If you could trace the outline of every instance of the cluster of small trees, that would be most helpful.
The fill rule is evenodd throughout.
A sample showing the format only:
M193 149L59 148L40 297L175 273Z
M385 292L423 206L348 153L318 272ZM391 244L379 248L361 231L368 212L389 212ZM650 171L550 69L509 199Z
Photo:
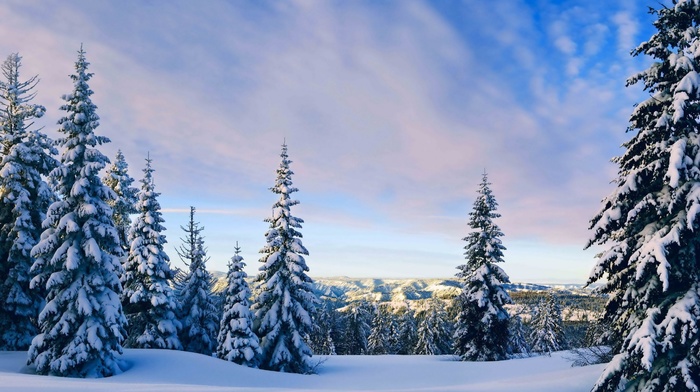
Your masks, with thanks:
M190 270L179 274L171 268L165 249L164 225L153 177L152 159L147 158L140 189L134 188L123 153L119 151L112 166L98 148L110 139L94 133L100 122L88 83L92 75L81 47L75 67L72 92L63 96L65 115L58 121L61 137L54 142L38 129L32 129L33 120L42 116L46 108L31 103L38 78L20 81L21 57L12 53L2 65L4 80L0 82L0 336L0 350L28 350L28 362L40 374L77 377L105 377L121 372L118 356L124 347L174 349L198 352L242 364L280 371L308 373L314 369L309 342L317 301L303 256L308 254L301 241L301 220L290 213L290 208L299 202L289 196L294 193L286 143L282 148L282 160L272 192L279 196L270 218L260 271L252 294L248 285L239 246L230 262L221 310L212 291L213 278L206 268L207 257L202 230L192 208L183 243L177 252Z
M314 353L326 355L435 355L458 354L458 341L454 339L457 322L456 317L460 310L456 301L450 299L440 300L434 298L412 306L405 305L395 309L392 303L374 303L363 299L349 304L339 304L333 300L325 300L319 310L319 316L311 341ZM546 354L566 348L576 348L579 342L569 344L564 328L560 303L551 291L544 294L538 294L540 299L531 306L523 306L521 313L512 315L509 319L508 332L509 339L506 343L506 356L522 355ZM597 325L589 323L591 331Z
M433 299L424 310L414 311L407 307L394 311L389 304L379 304L361 300L337 309L332 301L327 301L319 312L323 322L317 325L312 344L314 351L320 354L357 355L440 355L452 353L452 323L445 309L445 303Z

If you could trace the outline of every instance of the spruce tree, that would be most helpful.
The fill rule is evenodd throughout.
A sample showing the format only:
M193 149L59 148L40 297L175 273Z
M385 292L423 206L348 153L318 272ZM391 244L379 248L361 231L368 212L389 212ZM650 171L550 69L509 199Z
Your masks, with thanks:
M368 338L371 332L371 323L373 315L373 307L367 300L361 300L350 305L344 315L343 320L344 327L342 336L343 338L337 341L338 354L347 355L364 355L368 354Z
M535 308L530 323L530 346L532 352L550 355L551 353L562 349L563 338L561 309L558 302L552 292L549 292L545 298L541 299Z
M417 341L415 350L415 354L420 355L443 355L451 353L451 330L443 304L436 300L432 300L421 321L418 326L417 333Z
M509 353L514 354L519 354L522 356L529 356L531 351L530 344L528 340L529 334L519 314L517 314L510 317L509 328L510 339L509 346Z
M235 253L228 266L227 281L227 286L224 292L224 307L217 341L218 343L216 354L218 358L253 367L257 366L258 357L261 353L257 336L253 331L253 317L250 311L250 299L251 293L246 279L247 275L243 270L245 264L240 253L240 247L236 243Z
M81 46L75 66L76 73L71 76L74 84L73 92L63 96L65 103L61 108L67 114L59 120L59 132L64 135L56 141L64 150L60 159L60 165L49 174L60 196L48 209L41 240L31 251L36 259L30 271L35 275L31 282L31 287L47 289L46 304L39 316L40 333L33 339L29 351L29 363L35 364L37 373L76 377L105 377L121 372L117 355L121 353L126 323L119 297L122 288L119 281L121 246L107 201L116 197L103 183L98 175L109 161L96 147L110 140L94 133L99 119L90 98L92 92L87 84L92 75L87 72L88 63Z
M386 346L387 354L397 354L399 350L403 347L403 343L405 343L401 341L401 327L399 317L392 311L387 307L388 311L386 313L386 321L388 329L388 340Z
M181 311L180 318L182 325L180 340L185 350L207 355L211 355L216 348L216 338L219 328L219 320L217 308L212 290L213 284L213 278L206 268L207 257L202 234L203 228L194 220L195 208L191 206L190 217L187 227L181 227L185 234L182 245L177 251L181 259L189 268L188 272L177 285L177 294L179 306Z
M649 67L628 79L627 86L640 83L650 96L632 110L627 131L633 136L623 145L627 151L612 160L619 166L614 191L602 201L602 208L589 224L593 235L586 246L601 245L605 247L590 276L589 283L605 279L601 290L609 296L603 321L612 325L606 339L616 354L595 385L594 391L613 391L619 389L653 391L698 391L700 387L700 255L700 164L699 153L700 85L698 55L700 51L700 3L688 0L673 0L671 5L649 11L658 18L653 24L657 32L631 52L633 56L648 55L653 61Z
M456 300L459 311L455 334L455 350L462 360L477 361L489 361L506 359L509 338L508 331L509 316L503 305L511 303L511 299L503 287L509 280L508 276L496 263L503 262L503 246L500 238L504 235L494 221L500 214L496 213L498 204L490 189L487 174L484 173L470 217L469 226L474 230L462 240L467 242L465 248L466 264L460 265L457 275L461 282L462 289Z
M370 333L367 339L367 350L369 355L381 355L393 353L389 340L392 329L390 323L390 318L391 316L387 310L383 310L381 306L376 306L372 321Z
M124 290L122 296L122 305L128 320L128 337L124 345L127 347L142 348L183 349L178 337L178 332L182 327L176 315L177 305L171 283L175 275L169 264L170 259L164 250L164 245L167 241L162 233L165 229L159 203L157 199L160 194L156 192L153 177L152 160L147 158L136 210L139 214L128 236L130 246L128 257L124 264L124 273L121 278Z
M123 250L128 253L130 245L129 232L132 222L129 214L138 214L139 212L136 206L138 189L132 187L134 180L128 173L128 165L121 150L118 151L113 164L108 167L102 182L114 191L117 196L116 200L111 200L108 204L112 207L113 213L113 219L117 228L122 245Z
M330 301L323 301L324 303L318 310L314 331L311 335L310 344L313 353L323 355L336 355L337 351L336 346L336 338L338 334L338 312Z
M415 353L418 340L417 330L418 328L416 321L415 314L412 310L407 307L406 310L397 321L396 326L396 341L394 344L393 353L401 355L411 355Z
M29 271L33 261L29 251L39 242L46 211L55 197L43 179L57 164L53 142L38 129L31 129L34 119L42 117L45 111L43 106L30 103L35 95L33 91L38 82L37 75L22 82L20 78L21 57L17 53L9 55L0 68L4 79L0 83L0 299L0 350L26 350L37 332L36 321L43 302L42 291L29 289L30 276Z
M265 235L267 245L260 250L262 254L260 272L256 278L256 291L257 295L253 308L256 321L255 328L260 340L262 352L261 368L271 370L304 374L310 373L315 365L311 360L312 354L309 344L309 334L313 332L313 320L318 299L313 291L312 280L307 274L309 269L303 256L309 253L302 243L302 235L299 231L303 220L292 215L291 208L299 203L290 196L299 190L293 186L286 142L282 147L281 160L274 186L270 190L280 198L272 206L272 216L264 221L271 225Z

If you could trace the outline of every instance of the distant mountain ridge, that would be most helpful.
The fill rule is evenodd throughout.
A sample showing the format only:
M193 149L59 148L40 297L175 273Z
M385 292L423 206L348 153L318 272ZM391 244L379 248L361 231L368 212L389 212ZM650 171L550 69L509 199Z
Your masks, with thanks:
M375 302L391 302L417 300L433 298L449 299L458 295L461 289L460 283L456 278L404 279L354 278L344 277L332 277L330 278L318 278L314 280L317 294L328 298L352 301L363 299ZM529 283L511 283L505 285L507 291L540 291L549 290L552 286Z
M364 299L373 302L401 302L434 298L449 299L455 297L460 291L460 282L455 278L441 278L398 279L334 277L314 278L314 289L317 295L330 299L350 302ZM544 291L552 289L585 295L591 294L592 289L585 288L580 284L567 284L547 285L531 283L512 283L504 285L509 292L520 291ZM215 292L223 291L226 284L225 273L216 271L211 273L217 278L214 287Z

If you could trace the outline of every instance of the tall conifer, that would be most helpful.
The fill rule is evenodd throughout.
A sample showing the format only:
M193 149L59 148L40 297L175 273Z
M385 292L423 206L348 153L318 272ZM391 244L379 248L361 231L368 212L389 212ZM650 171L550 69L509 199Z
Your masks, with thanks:
M444 309L444 304L438 300L433 299L429 304L429 308L425 311L422 319L418 326L417 333L417 340L415 354L420 355L443 355L451 353L451 329L448 322L446 312Z
M397 319L396 338L396 342L394 345L394 353L401 355L411 355L415 354L418 341L418 326L414 311L407 306L406 311Z
M532 352L540 353L550 355L551 353L562 349L563 337L561 308L557 300L551 291L545 297L540 300L534 310L530 323L530 347Z
M342 320L342 338L336 341L336 346L338 354L345 355L364 355L368 354L368 338L371 332L371 323L373 315L373 307L371 303L364 299L349 305L343 315Z
M469 226L474 230L463 240L467 242L465 248L466 264L460 265L457 277L461 280L462 290L456 299L459 311L455 334L455 351L463 360L476 361L489 361L506 359L509 338L508 327L509 316L504 306L512 301L502 285L510 281L505 272L495 264L503 262L503 246L500 238L504 235L493 220L501 216L496 212L498 204L491 191L486 173L484 173L470 217Z
M55 197L43 178L58 164L54 157L56 151L51 140L38 129L32 129L33 120L43 116L45 107L30 103L35 95L34 89L38 81L37 75L22 82L20 78L21 57L17 54L11 54L0 67L4 79L0 83L0 215L0 350L26 350L37 332L36 320L43 302L42 291L29 289L30 276L29 271L33 261L29 251L39 242L46 211Z
M392 316L388 309L383 309L379 306L377 306L372 320L370 333L367 339L367 350L370 355L376 355L393 354L392 349L390 346L390 339L391 329L390 320Z
M292 173L286 143L282 145L281 161L275 184L270 190L280 198L272 207L272 216L265 220L271 225L265 235L267 244L260 252L262 254L260 272L256 278L256 298L252 308L255 314L256 324L256 332L260 338L262 353L261 368L285 372L300 373L310 373L315 365L311 362L312 352L308 345L309 335L313 330L313 318L318 300L312 289L312 279L306 274L309 270L303 255L309 255L301 240L302 235L299 231L303 220L292 215L291 208L299 203L290 196L298 190L292 186Z
M31 270L36 276L31 281L32 288L47 289L46 304L39 316L40 333L33 339L29 352L29 362L35 364L37 373L76 377L106 377L121 372L117 357L122 351L126 322L119 297L121 290L119 279L121 268L119 257L123 252L107 201L115 198L114 193L103 184L98 174L109 161L96 147L110 140L95 134L99 118L90 97L93 93L87 83L93 74L87 72L88 63L81 47L75 67L76 73L70 77L74 84L73 92L63 96L65 103L60 109L67 113L59 122L59 132L64 135L56 142L63 148L59 166L50 173L61 198L49 207L40 241L32 250L32 256L36 258Z
M190 213L190 219L186 227L181 227L186 235L182 240L183 244L177 251L181 259L189 268L188 272L177 285L177 296L180 309L180 319L182 323L182 329L180 335L180 340L185 350L207 355L211 355L216 350L216 339L219 328L219 321L218 312L212 291L213 285L213 277L206 269L207 256L202 234L203 228L194 220L195 208L191 206Z
M638 391L700 391L700 218L700 125L700 62L700 3L692 0L673 0L670 5L649 11L658 18L653 24L657 32L631 52L633 56L648 55L653 61L648 68L627 80L628 85L640 83L650 96L633 109L627 131L631 134L631 139L623 144L627 151L613 160L619 167L614 190L602 203L602 209L591 221L592 236L587 246L602 245L606 249L598 259L589 279L589 284L605 278L602 290L609 295L603 322L612 326L605 339L617 353L597 382L594 391L616 391L620 388Z
M126 347L147 348L183 349L178 337L178 332L182 326L176 316L177 304L171 284L175 274L170 267L168 255L164 252L165 237L162 233L165 229L159 203L157 199L160 194L156 192L153 177L152 160L147 157L136 209L138 215L128 235L130 247L121 280L123 285L122 305L129 322L128 328L129 335L125 343Z
M108 202L113 211L113 220L118 231L123 250L128 253L130 245L130 241L128 236L132 221L129 215L139 213L136 206L138 189L132 187L134 180L128 173L128 165L121 150L118 151L114 161L107 169L103 180L106 185L115 192L117 198Z

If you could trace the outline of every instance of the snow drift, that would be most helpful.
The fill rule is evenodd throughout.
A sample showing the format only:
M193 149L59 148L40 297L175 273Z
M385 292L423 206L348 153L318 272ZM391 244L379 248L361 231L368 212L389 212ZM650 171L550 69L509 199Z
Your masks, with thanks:
M126 371L118 375L101 379L79 379L34 375L25 365L27 352L0 352L0 391L38 392L43 391L160 391L164 392L207 391L393 391L468 391L491 392L501 391L538 392L588 392L601 373L604 365L572 368L566 352L558 352L549 357L545 356L494 362L457 362L450 356L314 356L321 364L316 375L303 375L271 372L250 368L199 354L166 350L126 349L122 358L127 366Z

